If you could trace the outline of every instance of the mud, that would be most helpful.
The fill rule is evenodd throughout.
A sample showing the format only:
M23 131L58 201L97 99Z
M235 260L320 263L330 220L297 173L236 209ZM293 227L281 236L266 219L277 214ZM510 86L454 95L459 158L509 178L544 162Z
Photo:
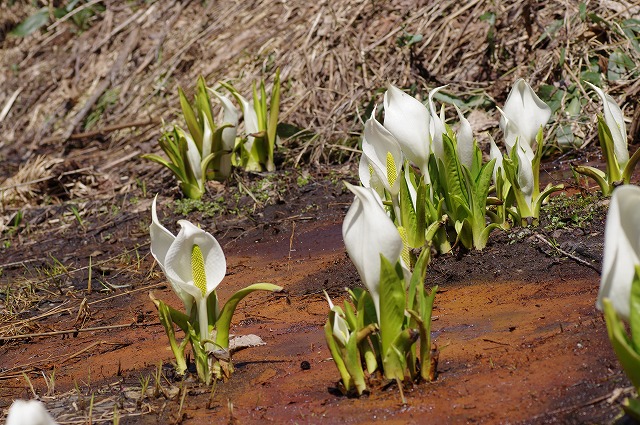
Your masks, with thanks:
M201 217L202 227L214 227L227 255L228 273L219 290L221 300L250 283L267 281L284 286L288 295L253 294L238 307L231 331L236 334L258 334L268 344L235 353L235 373L228 382L217 384L214 395L191 379L181 382L172 381L171 352L148 295L150 291L177 308L179 304L148 254L144 225L148 220L150 199L141 200L134 212L122 217L123 225L112 227L111 242L99 248L79 229L67 229L69 244L41 241L44 246L56 246L55 255L81 269L48 288L48 293L21 319L54 312L21 329L21 333L48 331L121 325L112 329L6 340L0 348L1 376L0 408L6 408L14 397L32 397L22 371L54 412L68 415L71 403L92 394L113 412L113 405L121 406L122 423L128 424L229 422L240 423L426 423L599 423L611 421L620 411L614 390L629 387L609 345L601 313L595 309L602 244L602 217L579 230L569 227L553 231L522 229L493 234L489 245L481 252L449 254L434 258L427 276L429 284L438 284L432 331L441 353L436 382L404 385L407 404L403 405L396 385L374 385L371 393L358 399L343 397L337 389L338 374L324 341L323 327L328 309L321 290L326 289L334 298L345 298L344 288L359 285L358 275L345 253L341 238L341 222L351 197L326 180L304 191L293 191L286 201L253 214L248 220L226 215L216 219ZM121 259L122 267L103 266L98 279L94 269L94 291L86 294L88 271L79 267L91 254L98 259L137 245L138 260ZM148 394L138 406L131 398L131 388L140 388L140 377L153 375L160 363L165 377L161 381L164 389L183 388L185 395L180 409L180 397ZM161 206L162 220L173 231L178 217L167 203ZM5 267L2 278L5 283L36 263ZM574 253L588 265L557 253L545 241L551 240ZM48 394L45 380L55 369L55 389ZM101 280L113 285L108 292L96 284ZM87 301L86 312L78 314L83 296ZM86 233L104 238L105 229ZM15 251L9 260L16 261L25 254Z

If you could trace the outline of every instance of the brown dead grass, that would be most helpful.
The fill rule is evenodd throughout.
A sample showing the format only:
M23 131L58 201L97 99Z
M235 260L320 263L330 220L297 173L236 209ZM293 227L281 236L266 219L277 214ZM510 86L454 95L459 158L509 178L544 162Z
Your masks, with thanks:
M576 71L590 58L599 57L605 62L613 48L620 48L640 62L640 55L616 27L620 20L637 16L640 7L627 0L587 1L587 10L605 19L598 25L578 20L578 3L566 0L492 2L485 0L431 2L427 1L384 2L365 0L315 1L290 1L212 2L103 2L107 9L92 20L90 29L81 33L68 21L25 38L14 38L5 32L36 9L19 4L3 7L0 37L1 43L0 105L6 105L15 90L21 90L6 118L0 124L3 136L0 148L11 164L1 172L7 178L21 162L46 150L65 158L74 154L95 165L118 161L136 174L149 167L147 163L132 160L139 154L157 150L158 126L110 132L100 143L100 151L86 152L86 143L65 143L61 140L82 129L87 103L108 90L117 92L117 103L106 108L97 126L102 127L130 122L172 120L177 116L176 87L191 88L199 75L204 75L211 86L220 80L231 81L247 95L252 81L271 76L277 66L281 68L283 87L282 119L319 135L310 145L294 141L287 144L292 157L300 155L311 164L329 160L336 143L355 145L367 104L378 95L387 82L422 93L436 85L449 84L451 93L464 97L477 92L501 102L514 78L524 76L535 85L579 82ZM627 116L633 116L640 82L638 78L618 81L608 89L626 106ZM553 21L565 17L566 23L551 39L542 37ZM405 34L422 34L424 40L412 46L400 46L399 39ZM486 11L495 13L495 28L479 19ZM563 67L559 65L562 48L566 59ZM490 30L494 32L492 43L488 38Z

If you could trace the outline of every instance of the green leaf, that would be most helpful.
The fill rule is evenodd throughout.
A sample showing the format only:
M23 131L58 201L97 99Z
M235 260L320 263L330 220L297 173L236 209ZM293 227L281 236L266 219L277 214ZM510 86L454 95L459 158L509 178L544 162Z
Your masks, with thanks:
M361 360L360 352L358 348L358 339L355 333L352 333L347 341L345 361L345 366L351 377L358 393L360 396L366 389L366 385L364 373Z
M431 258L429 249L425 248L421 253L416 263L412 274L408 291L408 308L413 309L418 309L420 302L417 298L417 292L420 287L424 285L427 267Z
M35 13L27 18L15 27L9 34L20 37L24 37L34 32L44 26L49 22L49 11L48 7L43 7Z
M187 366L184 352L185 344L178 345L175 336L173 325L175 323L182 328L188 336L190 326L188 320L185 315L173 309L160 300L156 300L150 292L150 297L158 309L159 317L161 323L169 340L170 346L176 361L176 373L181 376L186 372ZM175 316L181 324L176 323ZM183 324L184 328L180 325Z
M380 255L381 265L379 293L380 307L380 321L379 319L382 350L383 356L388 351L396 337L400 334L404 320L405 300L405 292L403 271L399 263L392 265L384 256Z
M269 110L269 118L267 128L267 137L269 145L269 152L267 166L267 171L272 171L270 167L276 168L273 164L273 156L277 135L278 123L280 104L280 70L277 68L274 80L271 96Z
M344 385L347 392L352 386L352 380L350 375L346 368L346 366L340 350L334 337L331 324L335 321L332 315L337 313L330 311L328 319L324 327L325 334L325 338L335 364L341 376Z
M604 196L610 196L613 186L608 183L606 174L602 171L596 168L589 166L572 166L573 170L578 173L585 176L589 177L595 180L598 185L599 185Z
M400 178L400 220L407 233L407 244L412 248L416 248L421 247L424 243L424 226L425 224L424 213L420 220L417 214L412 201L408 185L410 184L405 177L401 175Z
M620 173L619 166L615 157L614 144L611 132L603 116L599 115L598 118L598 136L601 148L606 161L606 165L608 178L609 181L614 182L620 179Z
M625 414L636 421L640 423L640 400L636 399L626 398L622 404L622 408Z
M625 184L629 184L632 175L635 168L637 164L640 159L640 148L635 151L635 152L629 160L625 166L622 176L623 182Z
M188 130L197 146L201 154L202 153L202 149L203 129L201 129L193 109L191 105L187 99L182 89L178 88L180 102L184 118L187 125Z
M640 266L636 265L634 277L632 284L630 298L630 319L629 317L631 336L631 341L636 353L640 354Z
M640 389L640 356L633 348L624 328L623 324L618 317L609 299L605 298L603 302L604 315L609 338L615 352L626 374L636 389Z
M275 292L279 292L284 289L282 287L268 283L257 283L240 290L233 295L225 304L221 311L215 326L217 331L216 336L216 344L225 349L229 347L229 329L231 320L238 303L246 296L257 290L262 290Z
M167 305L162 301L157 299L150 293L149 295L158 310L163 306L165 306L161 308L165 308L169 315L172 322L179 326L181 330L183 330L186 334L188 331L188 326L190 319L187 315Z

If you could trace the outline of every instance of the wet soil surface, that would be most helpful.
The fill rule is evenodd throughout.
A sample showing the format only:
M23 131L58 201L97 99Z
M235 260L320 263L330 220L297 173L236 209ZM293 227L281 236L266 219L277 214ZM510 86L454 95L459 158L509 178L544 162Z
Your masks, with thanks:
M603 214L580 226L539 227L494 233L487 248L481 252L446 254L433 259L427 276L428 284L439 285L432 330L440 352L436 382L404 385L407 404L403 406L397 386L375 381L370 394L357 398L342 397L336 385L339 376L325 343L323 329L328 309L321 290L340 300L345 296L344 288L359 285L359 276L343 249L341 223L352 198L335 179L324 175L301 187L288 181L276 204L238 216L227 212L213 218L195 211L188 218L218 236L227 257L228 273L218 290L222 301L247 284L266 281L283 286L288 295L254 293L238 306L231 331L238 335L257 334L267 345L239 351L234 356L235 372L229 381L215 385L214 392L190 379L175 382L170 364L172 355L148 292L178 308L179 304L147 250L151 197L140 194L135 203L122 197L118 214L96 212L80 227L74 217L43 211L29 213L41 230L3 250L2 300L8 313L0 326L0 409L7 409L12 399L33 397L25 376L60 422L91 418L92 423L111 423L115 407L123 424L212 423L605 423L615 418L629 385L610 347L603 318L594 306L598 288L603 236ZM174 232L179 216L166 196L161 199L161 221ZM141 400L141 388L145 376L150 380L149 389ZM13 316L7 306L18 306L20 302L28 305ZM10 300L8 287L23 298ZM88 292L90 257L92 290ZM156 387L154 374L163 375Z

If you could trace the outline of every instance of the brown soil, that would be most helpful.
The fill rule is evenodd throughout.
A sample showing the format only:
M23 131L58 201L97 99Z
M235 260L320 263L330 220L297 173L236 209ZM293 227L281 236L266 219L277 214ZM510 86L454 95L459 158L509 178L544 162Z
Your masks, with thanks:
M638 53L612 22L637 16L637 6L626 0L589 1L587 10L603 21L579 19L578 1L550 0L535 2L452 1L330 1L106 1L82 30L69 19L20 39L7 32L46 3L55 7L67 2L0 2L0 111L9 107L0 127L0 421L14 398L40 397L60 423L112 423L115 410L123 424L213 423L607 423L614 419L630 387L610 347L601 313L594 306L599 280L606 201L596 201L597 211L586 222L575 223L572 212L546 219L539 228L495 232L483 252L457 252L433 258L427 282L439 285L432 330L441 353L436 382L404 386L407 404L402 406L398 387L375 382L369 395L352 399L339 394L337 373L325 344L322 327L328 313L322 290L341 301L345 289L361 283L343 248L340 225L353 196L340 183L354 178L361 124L389 81L422 95L435 86L449 84L450 93L475 111L472 124L482 144L487 129L500 141L494 104L501 104L516 76L558 88L577 83L585 58L605 69L611 52L621 50L636 60ZM177 86L191 95L198 74L209 82L231 81L246 95L253 80L271 77L280 66L283 84L281 118L292 130L307 129L301 137L286 139L276 153L277 175L238 174L225 185L210 183L201 211L180 212L180 193L170 172L138 157L144 153L159 153L160 122L178 120ZM217 235L227 255L228 274L219 291L222 300L245 285L266 280L286 287L287 296L255 293L239 305L231 332L258 335L268 344L234 354L235 374L212 392L191 379L175 381L167 341L148 292L176 307L179 303L149 253L150 203L159 192L162 222L173 231L184 217ZM579 120L560 113L552 129L568 122L588 147L543 163L543 179L572 185L568 161L603 165L595 146L595 102L588 102ZM640 140L640 80L635 74L611 83L609 89L632 119L630 139ZM562 15L571 18L552 35L546 35ZM573 186L567 192L578 199L586 188ZM141 398L141 383L148 378L150 390ZM417 34L423 35L423 43L405 44Z
M55 395L43 398L59 416L69 415L72 402L78 400L75 384L87 400L93 392L108 417L115 403L146 415L129 417L123 423L165 423L176 420L181 398L147 397L137 409L130 393L140 386L140 376L150 376L161 362L167 379L161 383L166 388L183 385L187 391L180 414L185 423L199 423L204 420L226 421L232 416L239 423L317 423L322 421L356 423L382 420L392 423L422 423L426 417L435 423L551 423L602 423L617 416L618 404L607 401L617 389L629 386L610 348L601 314L593 308L599 280L598 272L573 260L553 255L539 237L552 236L520 229L503 234L495 233L485 251L435 257L428 274L429 282L440 286L435 305L433 331L441 353L436 382L404 386L408 405L401 405L397 386L374 386L371 393L357 400L341 396L336 385L338 375L325 344L322 328L328 311L321 292L324 288L334 297L344 297L343 288L359 284L357 273L345 254L341 239L341 221L351 197L329 181L315 181L299 190L291 184L287 201L250 216L256 221L215 219L218 234L228 259L228 275L220 289L222 299L247 284L267 280L287 288L288 296L256 294L248 298L238 309L231 330L237 334L257 333L268 345L239 351L234 357L236 372L227 383L219 383L211 403L209 391L191 380L182 383L171 380L171 354L147 292L175 305L179 304L143 246L138 248L143 260L134 268L123 266L124 273L104 271L99 279L94 268L93 289L100 278L111 285L130 284L129 288L101 293L99 288L87 296L87 270L73 273L56 289L51 284L47 294L24 315L30 318L52 310L53 314L32 324L36 332L124 324L132 327L4 341L2 353L2 405L6 407L13 398L31 396L21 373L26 371L39 395L48 392L41 373L49 376L55 369ZM565 248L579 240L582 248L573 253L597 268L602 244L601 220L582 230L568 229L554 232L556 242ZM86 264L92 251L105 249L105 244L81 243L90 239L81 228L67 230L68 244L42 240L38 249L50 250L57 258L73 258L75 263ZM131 231L118 226L110 237L116 241L105 250L116 252L130 244ZM140 200L139 213L124 214L125 222L148 221L150 199ZM2 278L5 282L23 274L23 267L36 271L36 263L5 266ZM86 295L90 315L82 326L75 323L80 300ZM161 219L174 230L175 213ZM214 227L211 219L197 220L206 228ZM23 257L17 250L7 260ZM134 234L139 244L147 236ZM105 254L94 253L95 264ZM301 366L305 360L311 367L306 371ZM170 212L170 205L164 204L161 211ZM314 214L308 214L309 205L315 205Z

